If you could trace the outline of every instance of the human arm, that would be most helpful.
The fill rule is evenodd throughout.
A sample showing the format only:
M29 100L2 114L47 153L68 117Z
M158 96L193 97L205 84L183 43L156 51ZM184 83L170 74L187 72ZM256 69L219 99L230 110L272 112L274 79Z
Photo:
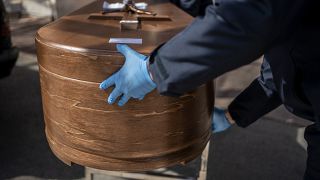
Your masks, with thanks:
M273 110L282 104L282 100L281 100L273 80L273 76L271 68L267 60L264 60L261 67L261 71L260 76L253 81L249 86L234 99L228 107L227 111L232 119L236 122L236 124L242 127L246 127L254 122L264 115Z
M276 93L270 94L269 97L257 79L252 82L250 86L245 89L242 93L233 100L226 110L214 108L213 112L212 123L212 129L214 133L223 131L232 126L230 125L236 124L241 127L246 127L258 120L261 117L281 105L282 103L279 97Z
M194 89L204 83L224 73L249 63L253 61L259 57L285 32L292 20L300 4L299 0L293 1L285 0L281 1L275 0L226 0L224 1L216 1L216 5L212 5L208 6L205 15L196 18L193 23L184 30L162 46L155 50L150 59L151 63L150 69L158 90L161 94L177 96Z
M217 1L218 4L208 6L207 10L205 15L197 18L192 24L183 31L162 46L157 48L152 54L150 58L150 71L159 93L166 95L180 95L195 88L200 85L226 72L251 62L261 56L277 38L291 22L292 17L301 0L290 1L288 0L279 1L273 0L227 0L223 1ZM132 82L128 76L117 76L121 79L127 79L126 82ZM130 92L123 92L126 94L133 94Z

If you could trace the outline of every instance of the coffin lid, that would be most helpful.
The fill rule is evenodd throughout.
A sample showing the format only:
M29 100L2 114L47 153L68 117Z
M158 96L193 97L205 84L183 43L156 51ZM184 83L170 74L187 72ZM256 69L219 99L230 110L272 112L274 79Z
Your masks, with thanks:
M135 30L120 30L119 20L105 20L87 19L91 13L100 13L103 1L104 0L98 0L68 15L62 17L56 21L45 26L37 31L36 40L39 42L49 46L83 53L104 54L108 54L116 52L115 44L109 44L108 42L110 38L142 38L144 44L138 45L129 45L133 48L141 53L148 54L152 52L159 45L167 41L186 27L191 22L193 18L170 2L164 1L146 1L149 5L148 10L155 12L159 15L165 15L170 17L172 21L142 21L141 29ZM114 0L108 2L120 2Z

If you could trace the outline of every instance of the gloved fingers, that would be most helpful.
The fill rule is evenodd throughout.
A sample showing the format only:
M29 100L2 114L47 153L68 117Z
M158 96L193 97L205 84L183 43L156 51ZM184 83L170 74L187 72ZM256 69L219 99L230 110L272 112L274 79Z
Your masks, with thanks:
M122 44L117 44L116 47L118 51L119 52L127 58L128 55L131 50L132 49L127 46L128 45Z
M118 103L119 106L123 106L124 105L129 101L130 97L129 95L124 94L121 98Z
M105 80L101 83L100 84L100 89L105 90L109 88L110 87L115 84L114 78L115 80L115 74Z
M212 125L212 132L215 133L222 131L224 131L222 129L224 128L218 125L220 124L214 123Z
M117 87L115 88L114 89L111 93L108 98L108 102L109 104L113 104L116 100L122 93L120 90L121 89L118 89Z
M145 60L146 58L147 57L130 48L128 45L124 44L118 44L116 45L118 52L119 52L125 56L127 61L127 58L131 58L128 56L133 55L138 56L139 59Z

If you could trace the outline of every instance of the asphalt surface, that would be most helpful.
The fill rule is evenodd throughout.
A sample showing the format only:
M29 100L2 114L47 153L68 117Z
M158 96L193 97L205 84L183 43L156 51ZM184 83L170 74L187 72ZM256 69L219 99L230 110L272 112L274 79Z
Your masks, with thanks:
M28 179L32 180L41 179L80 179L84 177L85 171L83 167L76 165L69 167L57 159L51 152L45 139L40 90L34 43L34 36L37 29L47 23L49 19L39 19L25 18L20 20L16 19L12 20L13 41L21 50L19 60L10 77L0 80L0 179ZM310 123L289 114L282 107L267 115L249 127L244 129L235 126L225 132L214 135L211 140L208 174L207 180L301 180L305 169L306 153L305 149L297 142L299 129ZM216 106L224 107L259 74L260 60L223 76L217 80ZM176 167L172 169L182 174L189 174L194 172L190 167Z

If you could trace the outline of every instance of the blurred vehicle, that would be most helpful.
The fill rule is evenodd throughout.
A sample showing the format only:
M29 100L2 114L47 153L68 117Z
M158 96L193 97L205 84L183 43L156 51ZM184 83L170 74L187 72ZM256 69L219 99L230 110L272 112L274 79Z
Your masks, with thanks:
M0 78L2 78L10 75L12 68L13 68L18 57L19 52L17 48L12 46L10 30L9 25L9 18L7 12L6 12L4 4L2 0L0 0Z

